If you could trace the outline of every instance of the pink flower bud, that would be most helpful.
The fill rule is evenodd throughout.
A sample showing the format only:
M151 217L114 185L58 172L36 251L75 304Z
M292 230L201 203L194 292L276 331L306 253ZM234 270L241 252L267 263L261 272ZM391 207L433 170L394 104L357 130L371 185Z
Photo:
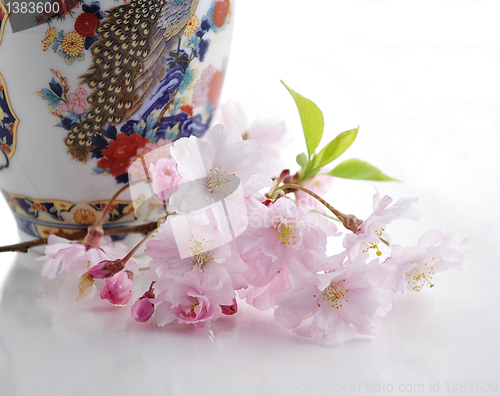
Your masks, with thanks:
M104 260L93 266L87 272L95 279L103 279L112 277L124 269L125 265L122 259L118 259L113 261L109 260Z
M117 305L126 305L129 301L132 295L131 290L132 282L127 271L122 271L110 278L106 279L105 284L100 293L101 299L109 300L112 304Z
M360 227L363 222L363 220L358 219L356 216L352 215L345 215L339 220L341 220L345 228L351 230L354 234L358 234L359 227Z
M282 171L280 175L278 181L279 179L279 182L283 181L285 179L290 175L290 170L288 169L286 169Z
M131 311L131 315L137 322L144 323L148 321L152 316L154 312L155 308L154 309L154 304L150 302L149 298L143 296L136 301L132 307ZM152 294L152 298L154 298L154 294Z
M234 297L233 302L233 304L231 305L221 305L222 313L226 315L232 315L236 313L237 313L238 308L236 299Z

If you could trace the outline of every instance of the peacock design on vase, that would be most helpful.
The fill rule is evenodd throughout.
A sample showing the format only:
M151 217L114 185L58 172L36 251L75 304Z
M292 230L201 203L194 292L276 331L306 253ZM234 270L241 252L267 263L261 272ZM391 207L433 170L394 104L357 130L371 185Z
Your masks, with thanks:
M194 14L199 0L184 1L150 0L133 0L128 4L111 9L101 25L96 30L98 41L92 47L92 64L88 73L83 76L82 83L87 83L92 90L87 99L90 108L86 114L85 119L74 124L66 140L68 151L75 160L88 162L93 147L93 138L100 135L102 128L108 125L115 126L134 115L153 94L159 83L165 75L167 67L180 62L187 62L180 55L181 40L185 29ZM176 46L175 61L167 66L167 58Z
M204 16L196 16L199 0L133 0L129 3L102 12L98 1L81 7L84 13L76 18L75 31L65 34L54 27L48 29L43 43L45 52L50 46L69 64L85 59L85 51L89 52L93 60L86 73L80 76L78 89L72 93L68 91L68 81L59 70L51 70L59 82L53 78L48 87L37 92L62 121L57 125L69 131L64 139L69 154L75 161L86 163L95 157L98 161L93 173L113 175L119 183L127 181L126 169L137 156L182 137L202 135L208 128L218 102L225 72L225 61L221 66L205 65L207 54L213 39L231 23L231 3L227 0L213 1ZM74 33L70 41L65 38Z

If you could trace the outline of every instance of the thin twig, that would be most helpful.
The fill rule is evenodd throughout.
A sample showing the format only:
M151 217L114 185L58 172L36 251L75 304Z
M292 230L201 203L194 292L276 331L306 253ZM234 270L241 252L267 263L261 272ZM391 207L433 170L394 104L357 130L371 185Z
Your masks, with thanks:
M131 250L130 251L123 259L124 264L125 263L128 262L142 245L157 231L157 228L155 228L155 229L151 231ZM158 223L157 226L158 228Z
M148 234L155 230L159 226L157 221L130 227L124 227L104 229L104 235L117 235L133 233ZM7 246L0 247L0 253L5 252L17 252L26 253L30 248L47 244L47 238L41 238L36 240L16 244ZM65 234L64 237L69 240L83 240L87 234L86 229L72 234Z
M310 190L300 185L296 184L284 184L276 189L274 192L275 193L279 190L301 190L305 192L313 197L325 206L333 213L334 213L337 218L342 221L342 218L346 216L345 215L336 209L322 198Z
M355 234L357 234L361 225L364 222L353 215L346 215L336 209L322 198L312 191L300 185L291 183L289 184L285 184L275 189L272 194L272 197L274 197L278 191L282 190L286 193L293 192L300 190L308 194L317 200L329 209L342 223L345 228L351 231Z
M119 189L107 203L98 222L96 224L97 227L101 227L104 222L106 218L106 216L112 204L120 194L130 187L128 182L126 184Z

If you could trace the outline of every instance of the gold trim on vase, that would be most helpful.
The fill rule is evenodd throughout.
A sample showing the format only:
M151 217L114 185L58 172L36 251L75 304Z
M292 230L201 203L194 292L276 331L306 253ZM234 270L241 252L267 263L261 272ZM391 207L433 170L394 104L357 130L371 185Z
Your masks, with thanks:
M0 188L16 220L21 231L39 238L46 237L51 234L62 235L68 235L84 229L93 224L101 217L108 200L100 200L89 202L72 202L55 199L35 199L24 195L12 194ZM144 222L154 221L164 216L164 210L162 205L155 203L152 199L138 214L134 210L133 201L116 200L111 206L104 224L104 228L122 227Z
M10 101L6 83L1 73L0 74L0 171L5 168L9 167L10 161L14 155L17 147L17 130L19 122L20 122L13 109Z

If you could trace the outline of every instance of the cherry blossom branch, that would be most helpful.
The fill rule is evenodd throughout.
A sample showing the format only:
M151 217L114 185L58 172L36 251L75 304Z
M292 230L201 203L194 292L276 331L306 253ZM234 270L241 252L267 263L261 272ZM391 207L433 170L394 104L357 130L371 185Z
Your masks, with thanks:
M142 245L156 232L159 225L158 226L158 222L156 225L156 228L152 230L132 249L130 251L126 256L122 259L124 263L128 262Z
M311 209L306 205L302 204L302 203L295 200L291 200L294 202L298 205L299 205L303 206L307 208L312 212L317 213L333 221L340 222L340 220L334 217L320 211L319 210ZM379 237L379 240L386 245L386 246L391 247L391 246L388 241L381 237Z
M342 223L344 227L356 234L360 225L361 225L362 221L353 215L346 215L339 211L327 202L322 198L312 191L300 185L296 184L285 184L274 189L274 194L275 193L283 189L285 193L293 192L296 190L300 190L310 195L321 203L329 209Z
M78 299L85 295L89 287L93 285L95 279L103 279L110 278L114 276L125 269L127 263L133 256L144 242L147 240L156 232L157 228L155 228L132 249L125 257L113 260L104 260L95 265L91 266L85 274L80 277L80 292Z
M130 187L129 183L127 183L119 189L112 197L107 203L99 220L95 225L97 227L102 227L102 223L103 224L110 207L120 194Z
M144 224L130 227L123 227L107 229L104 230L104 235L119 235L133 233L147 234L155 231L158 226L158 222L152 222ZM5 246L0 247L0 253L5 252L17 252L26 253L30 248L47 244L47 238L41 238L36 240ZM64 237L70 240L83 240L87 234L86 229L72 234L65 234Z
M310 208L311 212L317 213L333 221L339 222L340 220L332 216L326 214L320 211L312 209L311 210ZM307 206L300 203L298 203L298 204L303 206L309 209Z

